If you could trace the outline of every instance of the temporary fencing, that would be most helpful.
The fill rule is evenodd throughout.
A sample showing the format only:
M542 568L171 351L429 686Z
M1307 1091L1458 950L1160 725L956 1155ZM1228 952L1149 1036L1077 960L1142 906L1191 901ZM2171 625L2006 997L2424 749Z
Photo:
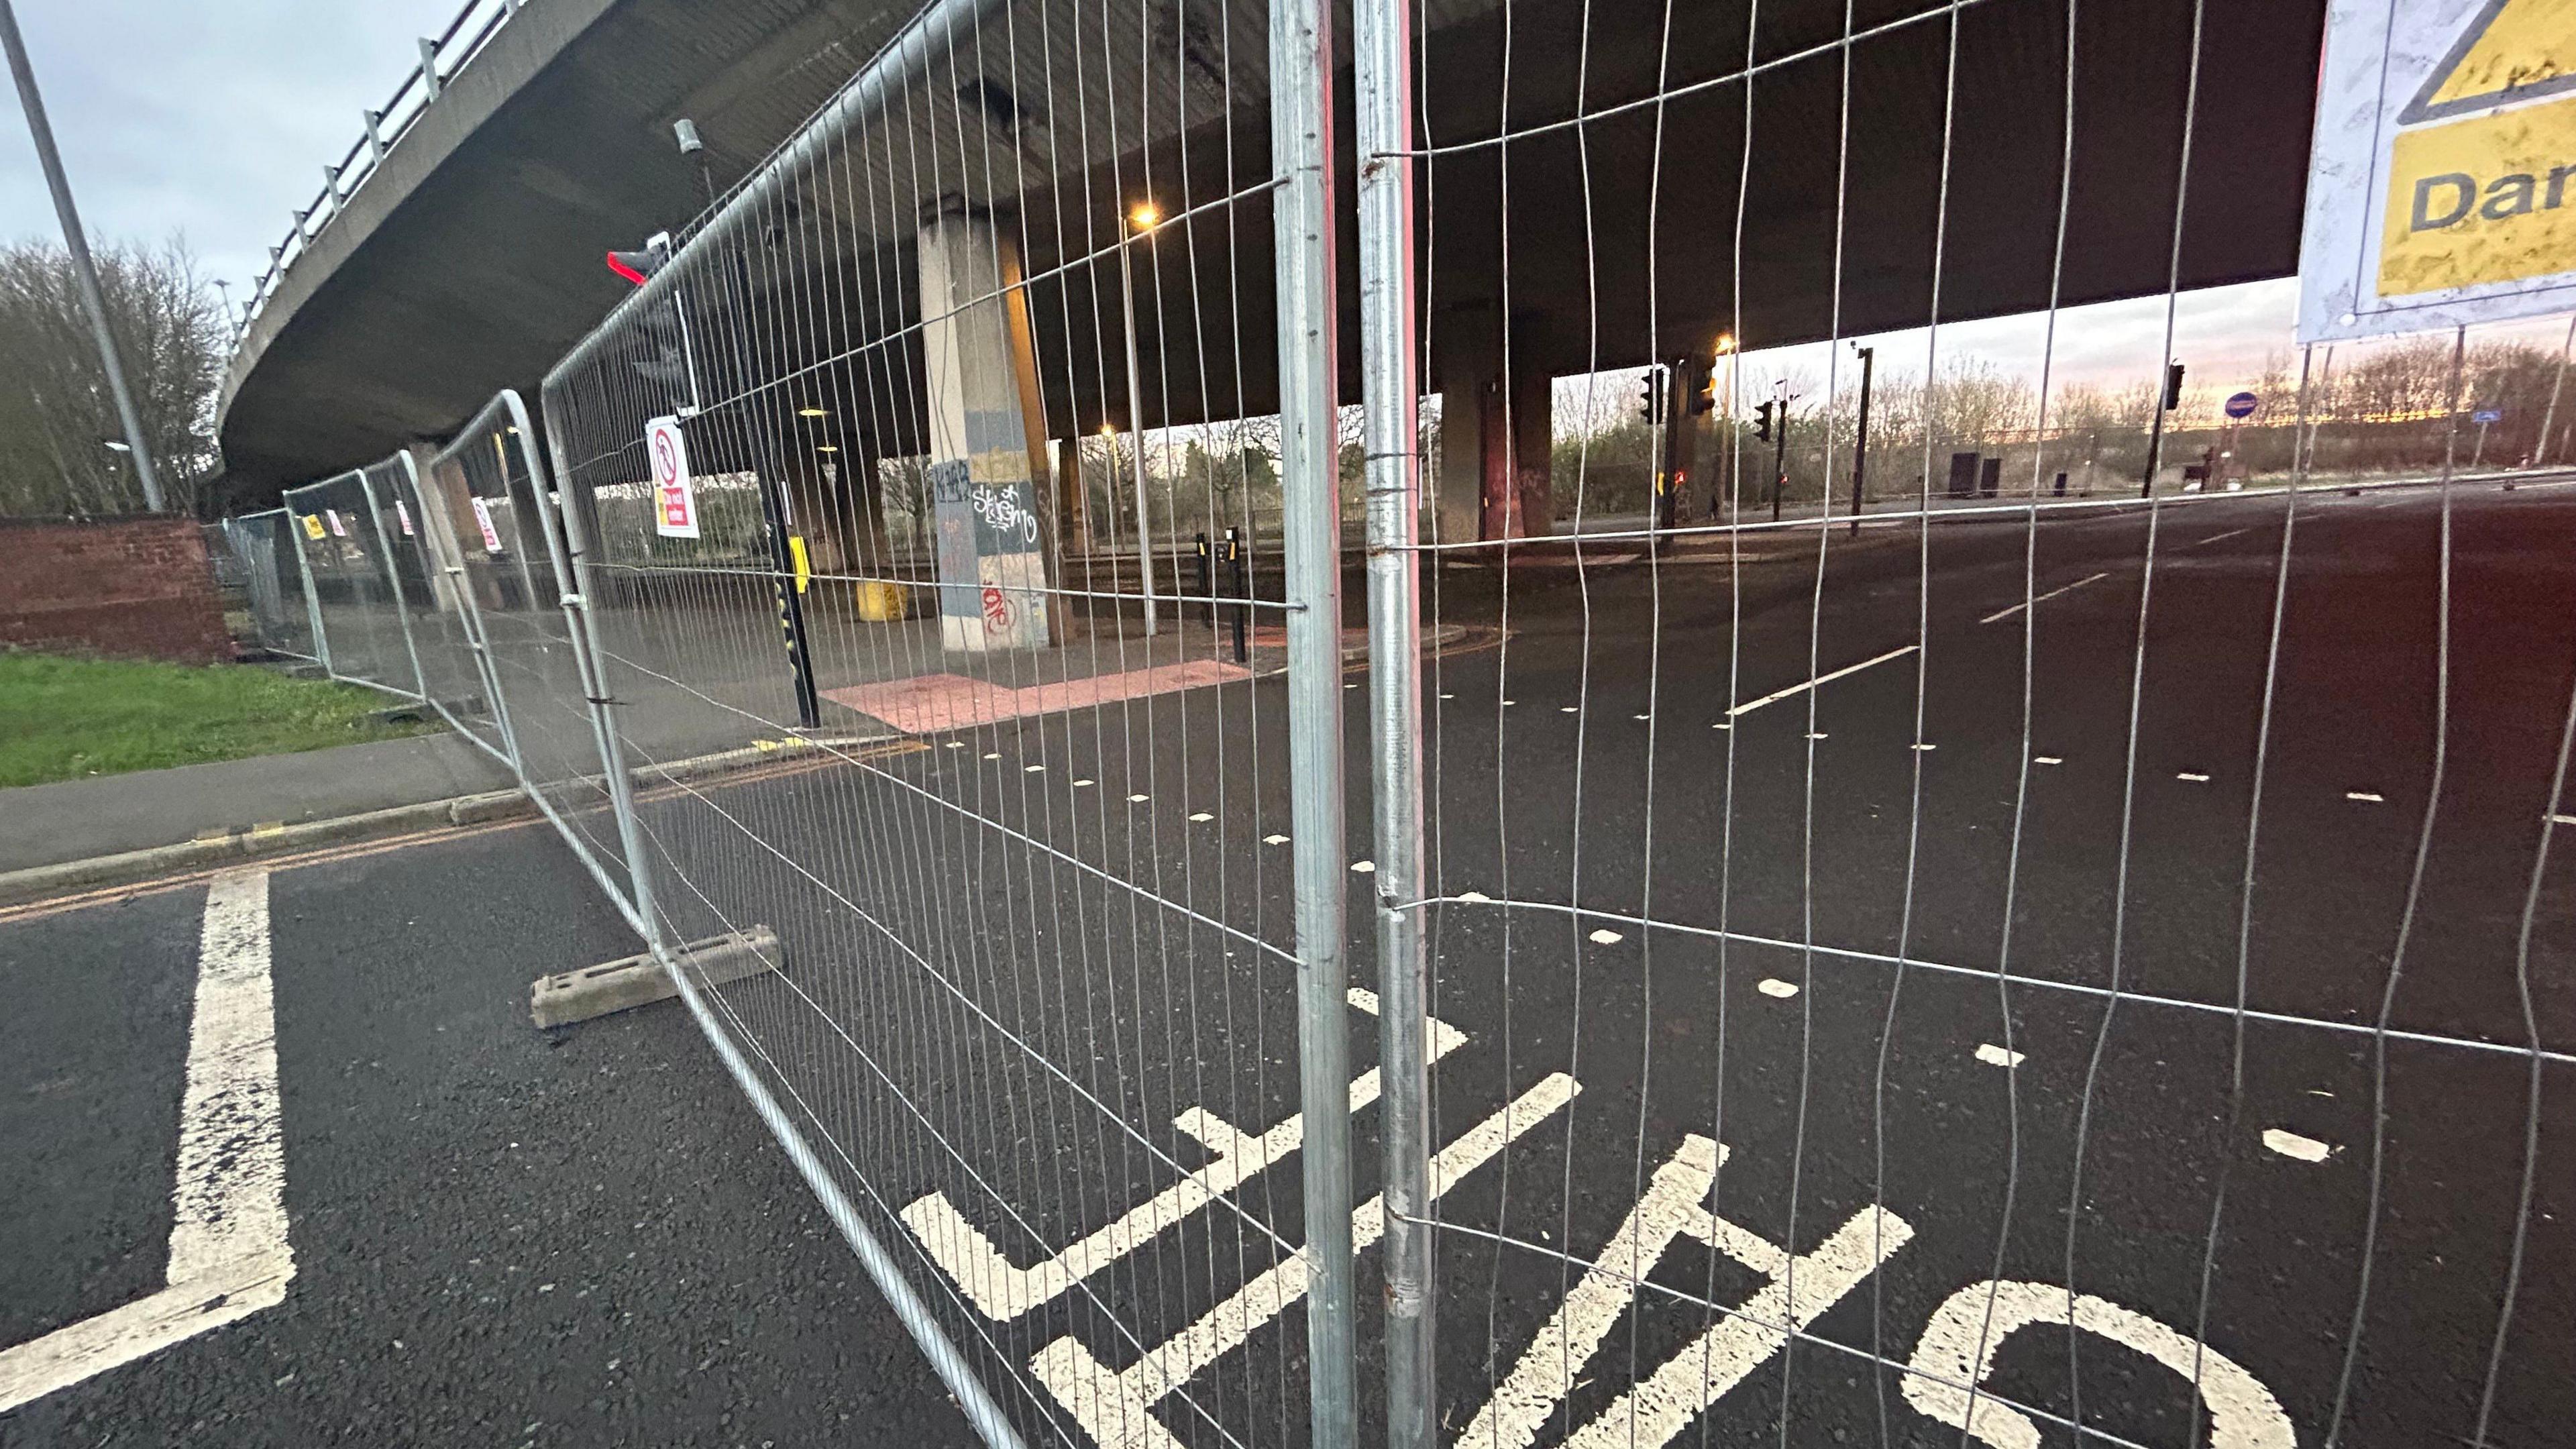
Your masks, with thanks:
M2256 89L2211 86L2197 2L2090 13L2039 1L1681 18L1646 6L1352 7L1353 146L1336 147L1336 14L1320 0L1084 12L1038 0L933 0L792 138L633 268L646 280L546 377L537 418L505 392L423 465L405 456L288 495L331 672L424 698L512 768L662 962L717 1054L988 1442L1189 1445L1836 1443L2523 1442L2571 1406L2563 1163L2540 1152L2569 1065L2566 1001L2534 986L2567 922L2542 906L2575 714L2564 561L2498 563L2551 496L2470 471L2468 338L2451 337L2438 423L2312 409L2334 367L2321 352L2267 419L2287 453L2231 472L2232 430L2186 482L2161 407L2112 494L2058 366L2069 267L2095 246L2164 314L2139 374L2161 381L2182 290L2227 272L2185 248L2193 138L2263 111ZM2034 416L1982 434L1914 426L1894 484L1868 449L1865 389L1941 378L1963 289L2036 318ZM1588 441L1552 425L1564 380L1642 390L1651 486L1595 496ZM2318 438L2384 425L2440 429L2428 474L2325 479ZM2474 822L2451 804L2454 703L2498 725ZM1253 586L1188 571L1178 513L1249 540ZM1366 639L1344 628L1342 500L1365 496ZM1739 338L1812 341L1818 376L1743 378ZM1763 428L1819 427L1816 496L1783 498L1790 443L1738 425L1759 406ZM2457 614L2550 666L2521 676L2452 635ZM1359 431L1345 417L1339 299L1357 295ZM2078 77L2126 65L2173 87L2092 102ZM2009 74L2021 88L2010 137L1961 96ZM2005 226L1954 201L2008 191L2049 201ZM2327 866L2367 834L2369 904ZM2309 724L2368 710L2368 751ZM2086 186L2143 199L2106 218L2070 201ZM1774 133L1806 149L1757 182ZM1148 478L1201 495L1157 512ZM2357 640L2344 611L2405 622Z
M318 661L318 618L305 576L305 566L290 516L281 508L228 518L208 526L210 546L219 546L230 562L230 572L241 591L249 622L249 642L264 650L285 657Z

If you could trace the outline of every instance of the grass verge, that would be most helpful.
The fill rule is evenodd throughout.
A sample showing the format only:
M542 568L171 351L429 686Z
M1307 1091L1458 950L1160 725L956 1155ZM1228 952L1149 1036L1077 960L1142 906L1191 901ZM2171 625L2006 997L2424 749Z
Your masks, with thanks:
M382 722L370 716L394 702L391 697L355 686L292 677L270 669L237 665L190 666L165 663L51 656L12 650L0 653L0 788L394 738L426 732L436 725Z

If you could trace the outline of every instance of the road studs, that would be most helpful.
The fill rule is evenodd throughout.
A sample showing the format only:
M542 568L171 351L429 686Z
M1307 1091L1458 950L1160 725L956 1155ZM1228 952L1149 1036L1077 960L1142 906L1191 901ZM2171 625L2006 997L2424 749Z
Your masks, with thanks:
M2281 1128L2266 1128L2262 1135L2263 1145L2274 1152L2305 1162L2314 1163L2326 1160L2336 1149L2323 1142Z
M1758 983L1757 989L1764 994L1780 999L1787 999L1796 996L1800 989L1797 985L1775 978L1767 978Z

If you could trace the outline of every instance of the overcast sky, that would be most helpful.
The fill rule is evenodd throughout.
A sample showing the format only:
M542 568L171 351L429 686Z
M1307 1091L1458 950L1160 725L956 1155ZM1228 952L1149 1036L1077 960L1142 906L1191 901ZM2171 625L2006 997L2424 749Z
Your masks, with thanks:
M443 30L462 0L13 0L86 228L97 246L184 234L208 277L232 281L235 304L291 223L290 209L309 204L320 191L323 164L337 160L362 130L362 110L382 105L417 58L417 37ZM0 95L0 238L60 240L60 233L13 92Z

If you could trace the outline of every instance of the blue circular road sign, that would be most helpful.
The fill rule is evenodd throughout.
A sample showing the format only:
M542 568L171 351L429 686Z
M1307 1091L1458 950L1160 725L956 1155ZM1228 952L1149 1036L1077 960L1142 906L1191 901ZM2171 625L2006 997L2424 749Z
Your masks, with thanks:
M2240 391L2227 398L2224 404L2224 413L2231 419L2241 420L2251 416L2259 406L2258 396L2250 391Z

